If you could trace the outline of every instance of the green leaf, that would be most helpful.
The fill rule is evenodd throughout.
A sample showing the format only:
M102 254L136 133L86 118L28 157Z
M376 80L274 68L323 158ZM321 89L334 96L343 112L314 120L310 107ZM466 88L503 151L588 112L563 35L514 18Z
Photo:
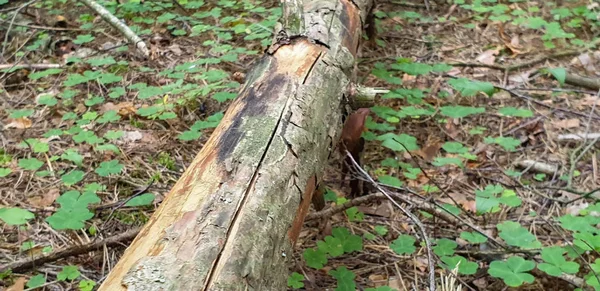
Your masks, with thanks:
M487 238L484 236L477 232L469 232L463 231L465 232L461 232L460 237L465 240L473 244L478 244L483 243L487 241Z
M341 227L337 227L332 229L332 237L339 239L342 244L345 253L350 253L354 251L362 251L363 245L361 237L357 235L351 234L347 228Z
M30 288L34 288L39 287L46 283L46 279L44 275L40 274L38 274L36 275L31 277L26 284L27 287Z
M235 99L237 97L237 93L225 92L218 92L214 94L213 94L212 98L221 103L226 101Z
M396 187L400 187L404 184L398 178L391 176L387 175L383 175L378 177L379 182L385 184Z
M482 113L486 111L486 109L482 107L476 107L456 106L444 106L440 108L440 112L444 115L453 118L463 118L468 116L471 115Z
M496 278L501 278L505 283L507 285L511 287L516 287L520 286L524 283L531 283L534 281L534 277L526 272L535 268L535 263L516 256L512 256L505 261L495 261L491 262L487 273Z
M446 142L442 147L446 152L451 153L455 153L460 154L469 152L468 151L468 149L463 146L464 145L458 142Z
M504 107L500 109L499 108L498 112L503 115L508 116L517 117L521 117L525 118L534 116L533 112L531 110L525 109L518 109L514 107Z
M99 175L103 177L107 177L112 174L117 174L121 172L124 166L124 165L120 164L118 160L110 160L112 161L103 162L99 165L101 166L94 171Z
M69 265L70 266L66 266L58 273L57 278L58 281L74 280L78 278L81 274L78 270L77 266L73 266Z
M433 69L434 68L430 65L421 63L403 63L399 64L392 64L391 67L393 69L402 71L409 75L415 75L413 76L424 75L429 74Z
M97 137L95 133L91 131L90 131L85 130L80 132L73 136L73 141L77 143L81 143L86 142L89 144L95 144L102 143L104 140L101 138Z
M34 109L20 109L18 110L13 110L9 111L10 113L9 117L13 119L21 118L30 116L31 115L34 113Z
M566 77L566 69L562 68L551 68L553 69L548 69L548 72L558 81L560 85L564 85Z
M494 138L490 137L484 137L484 142L488 144L497 144L504 148L505 150L510 151L516 151L516 147L521 145L521 141L517 139L510 137L498 137Z
M445 238L443 238L437 240L436 244L433 248L434 253L439 256L451 256L453 255L455 250L458 245L456 242Z
M155 195L151 193L146 193L144 194L143 194L133 198L126 203L125 206L130 207L142 206L151 205L155 198Z
M188 141L197 140L202 134L202 132L194 130L189 130L181 133L178 137L180 140L184 141Z
M56 68L52 68L50 69L44 70L32 73L28 75L28 78L31 80L35 80L46 77L51 75L58 74L64 71L63 70L63 69Z
M436 157L434 161L431 163L435 166L440 167L448 165L455 165L461 168L465 167L464 166L461 159L460 158L452 157Z
M486 82L474 81L464 78L458 78L456 79L452 79L448 80L448 84L458 91L464 96L468 97L473 96L480 92L487 94L488 96L492 96L495 89L492 83Z
M561 222L561 227L571 231L586 232L598 234L600 231L595 225L600 223L600 217L595 217L591 215L581 216L574 216L570 214L559 217L560 224Z
M111 144L102 144L95 147L96 152L97 151L111 151L118 154L121 151L115 145Z
M415 241L416 242L415 238L409 235L401 235L395 240L391 242L390 248L396 253L400 255L407 254L411 254L415 252L416 248L414 245Z
M0 168L0 178L6 177L7 176L12 173L12 170L9 168Z
M108 96L113 99L118 98L124 95L125 95L126 91L125 88L121 87L114 87L112 88L111 88L109 93Z
M65 186L71 186L80 182L83 178L85 174L83 171L77 170L73 170L68 173L61 176L61 180L62 180Z
M110 111L106 111L97 121L98 123L103 124L120 120L121 118L117 111L113 110L108 110Z
M328 254L332 257L336 257L341 256L344 252L343 245L342 247L342 242L338 239L331 236L326 236L323 241L318 241L317 244L318 248Z
M27 223L27 221L35 217L33 213L27 210L19 208L14 207L12 208L0 208L0 219L9 225L21 225Z
M377 137L376 140L383 141L382 146L386 147L395 151L403 152L403 151L407 150L411 151L419 149L416 138L407 134L403 134L397 135L393 133L387 133Z
M69 148L60 156L61 159L70 161L74 163L78 166L83 166L83 161L84 157L77 152L76 150Z
M388 232L388 231L387 227L380 225L376 226L375 225L374 229L376 233L382 236L386 235Z
M35 158L26 158L24 159L19 159L18 164L19 167L25 170L30 170L35 171L42 167L44 164L43 162Z
M558 277L562 275L562 273L574 274L578 273L580 265L578 263L566 261L563 255L566 251L565 249L559 246L553 246L551 247L547 247L542 249L541 256L545 263L538 264L539 269L545 272L549 275Z
M337 284L336 291L356 291L356 285L354 279L356 275L352 272L348 270L345 266L341 266L336 269L329 270L328 274L332 276L337 280Z
M31 241L27 241L23 242L20 248L21 251L26 251L32 249L34 246L35 248L35 242Z
M355 205L355 207L348 208L345 212L348 217L348 220L352 222L359 222L364 220L364 213L358 210L358 209Z
M292 287L294 289L299 289L305 286L303 282L305 278L304 277L304 276L296 272L293 272L288 278L287 285L288 287Z
M120 130L116 131L112 130L110 130L106 132L103 137L109 140L115 140L120 138L124 136L124 132Z
M71 229L75 230L83 228L85 226L83 222L93 217L94 214L89 211L87 207L92 203L97 203L101 201L99 197L93 192L85 192L81 195L79 191L72 190L62 194L56 201L62 206L57 211L45 220L56 230Z
M72 41L75 44L79 45L93 41L95 38L95 37L89 34L85 35L78 35L76 39Z
M541 244L534 235L529 232L526 228L522 227L519 223L511 221L505 221L502 223L497 225L497 229L500 231L499 235L508 245L512 246L516 246L525 249L529 249L540 248Z
M40 95L38 99L37 97L37 104L46 106L51 107L57 104L58 102L58 101L53 95L49 94L43 94L45 95Z
M327 260L325 251L324 251L319 248L315 249L306 249L303 253L303 257L306 262L307 266L319 270L317 269L322 269L327 262L329 260Z
M454 270L458 264L458 273L465 275L471 275L475 274L478 268L478 263L468 261L466 258L457 255L452 257L446 256L440 258L443 263L443 266L449 270Z
M163 106L153 105L155 106L143 107L138 109L137 112L140 116L146 117L157 114L163 111L164 110Z
M92 291L96 284L97 283L91 280L83 280L79 282L79 290L82 291Z
M91 58L85 61L92 66L97 67L108 65L116 64L116 62L114 58L110 56L106 56L108 57L103 57Z

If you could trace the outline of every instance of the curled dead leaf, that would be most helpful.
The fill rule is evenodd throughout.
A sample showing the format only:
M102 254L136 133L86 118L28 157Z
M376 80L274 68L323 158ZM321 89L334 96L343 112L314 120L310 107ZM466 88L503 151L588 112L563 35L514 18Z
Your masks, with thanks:
M32 121L26 117L20 117L22 118L10 119L9 120L5 126L4 129L26 129L31 127L32 125Z
M46 207L47 207L53 204L56 199L60 196L60 192L58 188L53 188L48 191L44 192L42 195L36 196L31 197L27 199L29 204L33 206L41 208Z
M563 129L576 128L580 126L580 122L579 119L574 118L572 119L565 119L557 121L552 122L553 126L559 129Z
M487 50L480 54L476 58L477 61L484 64L493 65L495 62L496 57L495 56L500 52L500 48L494 48L496 49L491 49Z
M23 277L20 277L16 279L14 284L7 288L5 291L20 291L24 290L25 284L27 280L27 279Z

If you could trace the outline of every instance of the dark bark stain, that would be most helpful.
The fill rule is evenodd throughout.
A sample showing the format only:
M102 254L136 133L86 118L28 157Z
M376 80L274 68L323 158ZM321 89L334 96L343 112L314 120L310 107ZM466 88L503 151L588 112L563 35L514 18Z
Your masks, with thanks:
M246 132L241 128L242 124L242 117L253 117L263 115L271 104L280 96L280 92L289 84L288 77L280 73L276 61L272 61L272 64L264 75L269 77L260 81L253 86L246 87L240 94L240 102L243 102L242 109L236 112L229 130L225 131L216 143L218 161L222 162L229 157L240 140L244 138Z

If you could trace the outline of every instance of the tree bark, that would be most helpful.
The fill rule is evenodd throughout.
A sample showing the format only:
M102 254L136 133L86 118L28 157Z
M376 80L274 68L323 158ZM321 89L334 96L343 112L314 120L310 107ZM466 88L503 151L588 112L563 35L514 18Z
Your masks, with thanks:
M103 283L100 290L285 290L293 244L297 238L310 205L311 197L331 151L336 144L341 126L341 112L362 30L362 21L373 2L369 0L335 0L302 2L284 1L283 22L290 38L282 38L271 47L248 74L237 99L232 103L218 127ZM306 36L295 37L298 32Z

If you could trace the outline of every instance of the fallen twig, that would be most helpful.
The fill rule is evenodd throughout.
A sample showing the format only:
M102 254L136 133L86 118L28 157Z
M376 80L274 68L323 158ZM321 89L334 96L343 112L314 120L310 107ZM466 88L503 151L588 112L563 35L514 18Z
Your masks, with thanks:
M557 140L560 141L572 141L591 140L600 138L600 133L577 133L575 134L562 134L557 136Z
M148 57L149 55L149 51L146 45L142 39L134 33L131 29L112 14L101 5L92 0L81 0L83 3L98 14L106 21L125 36L125 38L135 45L138 50L145 56Z
M429 280L429 291L436 291L435 270L435 266L433 260L433 254L431 244L424 227L420 220L413 214L405 209L399 204L388 194L386 190L382 189L372 178L372 177L359 166L350 153L346 150L346 154L352 162L353 166L359 171L364 178L365 178L376 187L376 189L386 196L390 201L416 224L418 228L421 233L422 238L425 242L426 247L428 256Z
M47 255L22 260L7 264L3 266L0 266L0 273L10 269L14 272L21 272L25 270L64 258L83 254L98 249L104 246L112 246L120 244L125 241L132 240L139 233L140 229L136 228L96 242L92 242L84 245L76 246L62 250L53 252Z
M5 52L6 46L8 44L8 40L12 27L17 15L19 14L20 10L21 10L27 7L37 1L38 0L32 0L22 5L16 9L13 16L11 20L8 28L5 33L5 36L2 47L2 51L0 52L0 56L3 56Z
M553 175L557 173L559 168L558 166L532 160L521 160L515 162L515 165L519 166L519 167L531 169L537 172L545 173L546 174Z
M56 68L60 68L64 65L58 64L46 64L40 63L42 64L0 64L0 70L9 69L45 69Z
M577 112L562 108L556 107L546 104L543 102L535 99L529 96L519 93L512 89L497 85L494 85L495 88L503 90L511 94L512 95L520 98L534 103L541 106L554 110L560 111L577 116L589 118L596 120L600 120L600 116L591 115L587 115L583 113Z

